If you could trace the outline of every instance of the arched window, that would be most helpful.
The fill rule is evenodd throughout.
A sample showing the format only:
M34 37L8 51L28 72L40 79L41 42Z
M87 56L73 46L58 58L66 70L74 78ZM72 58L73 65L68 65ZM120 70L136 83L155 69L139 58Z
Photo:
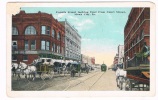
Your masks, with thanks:
M12 28L12 35L18 35L18 31L16 27L14 25Z
M58 33L57 38L57 40L60 40L60 33Z
M55 32L56 31L52 30L52 35L53 39L55 36Z
M36 34L36 29L32 26L28 26L25 30L25 35L34 34Z

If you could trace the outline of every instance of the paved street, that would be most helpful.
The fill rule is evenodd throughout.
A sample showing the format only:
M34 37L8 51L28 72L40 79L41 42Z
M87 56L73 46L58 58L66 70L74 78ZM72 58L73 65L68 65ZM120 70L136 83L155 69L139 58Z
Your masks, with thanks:
M85 73L81 73L81 75L79 78L77 75L74 77L70 77L69 73L67 76L61 75L56 74L53 79L45 79L44 81L42 80L37 76L38 77L34 80L36 81L28 81L23 77L21 80L17 81L15 76L12 80L12 90L18 91L21 90L25 91L29 90L34 91L34 90L39 91L119 91L119 90L116 85L115 76L115 72L110 70L105 71L107 72L102 72L100 70L96 71L90 71L90 73L89 74Z
M73 80L68 81L65 83L59 85L55 87L52 87L45 89L46 91L57 90L55 89L59 90L60 89L64 91L119 91L119 90L116 85L115 77L115 73L114 71L108 70L107 72L103 72L99 71L90 73L83 77L78 78Z

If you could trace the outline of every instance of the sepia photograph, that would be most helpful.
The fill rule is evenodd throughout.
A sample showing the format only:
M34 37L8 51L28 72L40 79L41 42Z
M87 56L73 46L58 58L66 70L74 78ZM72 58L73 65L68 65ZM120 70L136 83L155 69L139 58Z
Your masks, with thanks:
M30 95L31 96L59 96L59 91L63 97L80 96L91 96L94 92L95 96L114 96L126 96L154 96L155 92L155 72L156 68L155 59L155 39L150 37L155 37L155 5L150 2L120 2L112 3L108 2L101 3L97 2L81 3L56 3L58 2L50 3L21 3L11 2L7 4L7 47L7 95L13 97L18 97Z

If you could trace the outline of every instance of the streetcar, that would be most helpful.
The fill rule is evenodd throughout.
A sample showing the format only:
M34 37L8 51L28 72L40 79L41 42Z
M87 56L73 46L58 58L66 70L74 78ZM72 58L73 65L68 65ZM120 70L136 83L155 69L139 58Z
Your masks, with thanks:
M101 71L102 71L106 72L107 68L106 64L103 63L101 66Z

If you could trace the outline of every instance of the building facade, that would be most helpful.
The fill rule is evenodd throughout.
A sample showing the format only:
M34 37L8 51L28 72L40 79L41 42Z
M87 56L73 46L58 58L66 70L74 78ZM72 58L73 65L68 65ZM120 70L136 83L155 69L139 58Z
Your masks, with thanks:
M150 39L149 41L150 37L150 8L132 8L130 13L128 17L128 20L124 29L124 46L125 50L124 51L124 57L126 62L128 60L126 59L131 59L133 58L135 54L140 52L144 44L144 43L148 46L150 46Z
M86 63L91 66L94 66L95 64L95 57L90 57L83 54L81 54L81 63Z
M46 57L60 59L58 58L62 59L64 57L65 39L64 40L65 34L65 29L63 25L59 23L56 19L53 18L51 14L44 13L40 12L36 13L25 13L25 11L21 11L17 14L12 16L12 61L15 62L20 63L18 62L22 61L28 64L32 63L33 60L38 58L39 57Z
M123 64L124 58L124 45L119 45L118 48L118 64Z
M119 59L118 54L116 54L114 58L113 64L113 68L116 69L118 64L118 57Z
M65 59L70 59L78 61L81 61L81 36L79 35L77 30L72 26L71 26L69 22L65 19L65 21L61 21L60 23L65 27Z

